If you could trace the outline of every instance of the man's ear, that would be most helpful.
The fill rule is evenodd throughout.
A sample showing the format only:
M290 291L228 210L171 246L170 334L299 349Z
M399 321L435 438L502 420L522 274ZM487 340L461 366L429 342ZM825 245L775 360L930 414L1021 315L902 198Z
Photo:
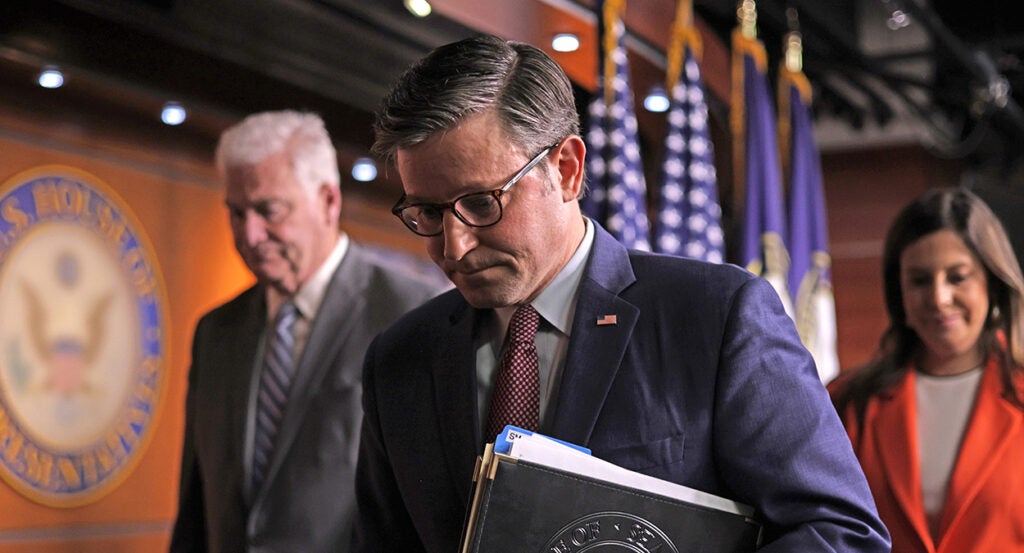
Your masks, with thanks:
M332 185L328 183L321 183L319 193L323 201L324 216L327 218L327 222L331 224L335 224L339 221L342 205L342 194L339 186Z
M559 188L564 202L576 201L583 185L586 147L582 139L575 135L570 135L561 142L556 148L556 158Z

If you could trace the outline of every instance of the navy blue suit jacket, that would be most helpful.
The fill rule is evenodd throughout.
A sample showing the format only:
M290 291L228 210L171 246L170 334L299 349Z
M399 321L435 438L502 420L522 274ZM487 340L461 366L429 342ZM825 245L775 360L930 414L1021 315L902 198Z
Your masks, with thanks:
M595 455L621 466L752 505L766 527L764 552L889 551L888 534L879 519L864 476L813 363L773 289L766 282L737 267L629 251L598 227L579 293L568 353L556 402L545 430L555 437L589 447ZM479 314L454 290L411 312L377 338L368 350L364 371L364 422L357 473L358 516L354 551L453 553L457 550L470 494L472 469L483 444L477 412L473 328ZM618 324L598 326L597 319L615 314Z

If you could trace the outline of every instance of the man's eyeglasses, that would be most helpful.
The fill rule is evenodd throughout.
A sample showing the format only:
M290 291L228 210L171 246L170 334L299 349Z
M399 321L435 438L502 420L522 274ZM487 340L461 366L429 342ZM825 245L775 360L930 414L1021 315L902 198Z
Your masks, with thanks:
M544 149L534 157L506 183L498 189L465 194L448 203L422 203L404 204L406 198L404 194L391 210L411 231L422 236L437 236L443 232L444 211L449 208L461 222L472 227L488 227L496 224L502 219L503 209L500 199L507 191L533 169L557 144Z

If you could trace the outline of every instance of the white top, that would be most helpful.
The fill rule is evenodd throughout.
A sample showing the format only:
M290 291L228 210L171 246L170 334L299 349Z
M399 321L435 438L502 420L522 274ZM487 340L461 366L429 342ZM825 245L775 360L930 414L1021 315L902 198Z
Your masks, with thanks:
M920 372L916 373L915 388L917 407L917 426L922 494L924 509L933 537L937 536L949 482L972 410L982 374L982 367L951 376L933 376Z

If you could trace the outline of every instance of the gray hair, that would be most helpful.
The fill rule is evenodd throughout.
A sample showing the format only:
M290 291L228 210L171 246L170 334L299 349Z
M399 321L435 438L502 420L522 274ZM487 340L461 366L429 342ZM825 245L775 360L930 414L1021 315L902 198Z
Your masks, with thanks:
M230 167L255 165L272 155L283 153L289 157L294 176L308 192L314 192L323 182L336 187L340 184L337 154L322 119L316 114L285 110L252 114L222 133L216 149L215 166L222 179Z
M437 132L451 129L468 116L495 108L506 137L523 150L531 152L557 143L567 136L579 133L579 120L569 79L561 67L544 52L532 46L487 35L480 35L439 47L407 70L384 99L376 116L374 152L390 160L398 150L421 143Z

